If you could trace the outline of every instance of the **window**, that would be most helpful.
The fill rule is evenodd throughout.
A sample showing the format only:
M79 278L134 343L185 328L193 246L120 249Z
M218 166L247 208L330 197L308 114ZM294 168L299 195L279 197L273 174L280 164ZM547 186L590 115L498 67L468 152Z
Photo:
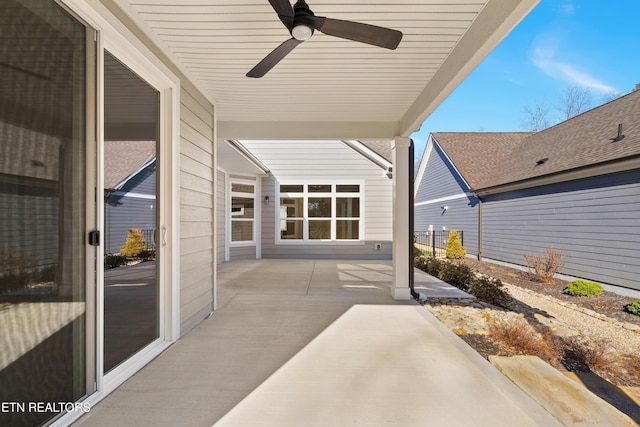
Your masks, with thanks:
M280 186L280 207L279 211L280 241L305 241L309 242L326 241L356 241L360 240L362 222L360 213L361 193L361 184L337 184L287 184Z
M230 207L231 229L231 243L246 242L254 242L254 227L255 191L255 186L253 183L239 182L231 182L231 202Z

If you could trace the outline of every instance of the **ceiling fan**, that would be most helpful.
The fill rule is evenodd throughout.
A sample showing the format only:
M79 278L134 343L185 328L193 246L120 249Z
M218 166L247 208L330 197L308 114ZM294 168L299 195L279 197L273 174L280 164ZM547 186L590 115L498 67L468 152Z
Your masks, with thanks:
M275 49L246 74L247 77L259 78L263 76L277 64L298 45L311 37L316 30L328 35L364 43L393 50L397 47L401 40L403 35L400 31L362 23L315 16L304 0L298 0L293 7L288 0L268 0L282 22L293 37L284 42Z

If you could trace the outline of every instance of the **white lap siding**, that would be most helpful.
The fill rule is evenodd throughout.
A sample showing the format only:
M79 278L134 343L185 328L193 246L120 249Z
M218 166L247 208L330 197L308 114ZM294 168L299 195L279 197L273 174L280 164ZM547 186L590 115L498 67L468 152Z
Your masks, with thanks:
M180 274L181 286L180 298L181 304L181 333L188 331L212 311L213 303L212 291L214 278L213 274L214 268L213 250L214 232L213 224L214 194L213 106L197 93L183 86L181 92L181 113L180 177L181 255L181 270Z
M385 174L384 170L341 141L241 141L262 162L270 169L270 175L262 180L262 196L270 196L270 203L262 208L262 258L323 258L346 259L391 259L392 221L392 182ZM345 184L362 183L361 204L360 214L364 227L360 242L309 242L301 243L277 242L276 217L279 207L277 188L282 181L291 184L325 183L330 184ZM380 251L375 248L376 242L381 244Z

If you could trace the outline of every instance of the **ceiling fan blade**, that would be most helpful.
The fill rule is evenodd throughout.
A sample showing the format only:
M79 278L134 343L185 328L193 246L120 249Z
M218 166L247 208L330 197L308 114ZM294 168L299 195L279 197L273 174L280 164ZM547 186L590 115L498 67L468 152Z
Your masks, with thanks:
M364 43L381 47L393 50L397 48L403 36L401 32L396 30L362 23L314 16L310 17L313 21L316 29L325 34Z
M258 78L263 76L276 65L289 53L303 41L291 38L280 45L269 54L245 75L248 77Z
M290 30L292 28L295 14L294 10L291 4L288 0L269 0L269 2L286 28Z

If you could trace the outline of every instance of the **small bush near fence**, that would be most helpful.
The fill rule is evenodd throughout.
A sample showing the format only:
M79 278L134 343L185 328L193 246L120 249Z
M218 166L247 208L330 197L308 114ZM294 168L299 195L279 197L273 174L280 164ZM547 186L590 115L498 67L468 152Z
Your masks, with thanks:
M476 277L471 269L466 265L439 259L434 257L420 257L415 260L415 267L430 274L439 279L475 296L479 300L498 306L507 308L510 298L506 291L502 289L503 285L500 280L483 277Z
M126 264L128 260L127 257L120 255L108 254L106 255L105 256L105 263L104 265L105 269L109 269L118 267Z
M576 280L568 284L563 293L574 296L597 296L603 294L603 287L599 284L592 282L581 280Z
M447 241L446 252L446 257L450 259L464 259L466 256L466 248L462 245L461 238L457 230L451 230L448 237Z
M129 231L125 244L121 247L120 251L120 255L127 257L136 257L147 248L143 234L141 229L137 228L134 228Z
M548 246L542 254L523 254L527 264L531 271L540 282L547 284L554 283L554 275L566 264L566 257L562 252L555 250Z
M632 302L632 303L625 306L626 311L630 313L635 315L640 316L640 299L638 299Z
M480 300L496 306L507 308L509 306L510 298L509 294L502 288L503 286L502 282L498 279L483 277L475 277L472 281L469 287L469 293L470 293Z

